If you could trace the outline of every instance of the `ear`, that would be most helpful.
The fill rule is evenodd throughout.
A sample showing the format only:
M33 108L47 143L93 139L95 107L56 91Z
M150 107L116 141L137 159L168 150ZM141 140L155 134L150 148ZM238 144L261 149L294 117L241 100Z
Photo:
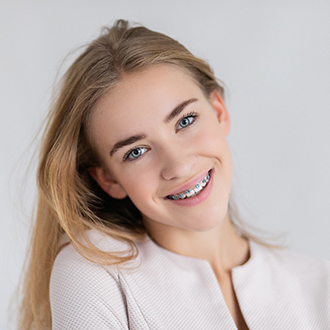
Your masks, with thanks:
M230 128L230 117L224 102L221 96L217 90L214 90L210 95L209 99L212 106L216 114L218 120L226 136L229 134Z
M108 172L107 170L102 167L92 167L88 169L88 170L90 174L93 178L104 191L110 196L116 199L122 199L126 197L127 195L126 191L123 188L119 183L114 180Z

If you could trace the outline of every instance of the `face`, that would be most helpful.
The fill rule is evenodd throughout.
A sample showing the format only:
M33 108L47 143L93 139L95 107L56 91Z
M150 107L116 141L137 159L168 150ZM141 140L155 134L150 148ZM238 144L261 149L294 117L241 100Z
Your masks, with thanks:
M106 193L115 198L129 197L142 214L147 227L153 230L163 230L171 232L207 231L219 225L226 215L232 180L232 160L226 137L229 132L230 124L228 113L219 94L215 91L207 98L193 78L183 70L173 65L164 64L151 67L145 70L124 76L117 86L105 95L97 104L91 116L91 136L103 163L102 167L91 168L90 173Z

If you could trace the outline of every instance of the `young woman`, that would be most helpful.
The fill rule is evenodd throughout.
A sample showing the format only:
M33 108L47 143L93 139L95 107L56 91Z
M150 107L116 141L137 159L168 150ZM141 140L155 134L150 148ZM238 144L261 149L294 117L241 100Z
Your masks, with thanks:
M30 264L26 277L20 329L305 329L330 329L330 263L259 244L252 236L234 224L228 208L233 174L232 158L226 138L230 130L230 119L224 101L224 92L207 63L197 58L175 40L140 26L131 28L126 21L119 20L86 48L65 74L57 100L51 111L43 140L38 175L39 199L32 240Z

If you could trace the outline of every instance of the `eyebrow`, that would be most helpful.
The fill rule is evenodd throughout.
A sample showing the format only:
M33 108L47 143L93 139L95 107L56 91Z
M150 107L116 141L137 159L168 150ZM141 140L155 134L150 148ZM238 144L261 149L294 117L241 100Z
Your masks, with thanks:
M114 156L112 155L119 149L123 147L134 143L138 141L146 138L146 135L142 134L138 135L132 136L128 138L117 142L114 146L110 152L110 156Z
M164 122L166 123L170 122L170 121L181 113L185 108L185 107L191 103L195 102L199 99L195 98L193 98L188 100L187 100L181 103L173 109L169 115L165 118Z
M140 134L132 136L131 136L125 139L118 141L111 150L110 152L110 156L114 156L112 155L119 149L123 147L134 143L147 137L145 134ZM199 99L195 98L193 98L183 102L176 106L164 120L165 123L169 123L172 119L178 116L185 108L185 107L191 103L195 102Z

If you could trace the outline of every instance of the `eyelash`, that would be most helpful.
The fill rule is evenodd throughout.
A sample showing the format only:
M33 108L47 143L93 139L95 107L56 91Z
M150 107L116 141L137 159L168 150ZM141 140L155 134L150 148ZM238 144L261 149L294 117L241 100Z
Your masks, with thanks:
M180 123L183 119L186 119L192 117L193 119L191 123L190 123L186 126L179 129L177 127L176 131L178 131L188 127L192 125L196 120L198 116L196 112L191 112L189 113L188 113L182 116L178 121L176 126L178 127Z
M131 149L127 152L125 154L123 158L123 161L134 161L140 158L146 151L140 156L135 158L130 159L129 157L131 153L135 150L144 149L148 149L145 147L135 147Z
M198 116L196 112L191 112L189 113L184 115L177 121L176 128L177 126L176 131L177 132L190 126L195 122ZM148 149L145 147L135 147L127 151L123 157L123 161L135 161L139 159L146 151L140 156L132 159L129 158L130 154L135 150L144 149ZM178 127L180 123L183 119L187 119L188 118L193 118L193 119L188 125L183 127L179 129Z

